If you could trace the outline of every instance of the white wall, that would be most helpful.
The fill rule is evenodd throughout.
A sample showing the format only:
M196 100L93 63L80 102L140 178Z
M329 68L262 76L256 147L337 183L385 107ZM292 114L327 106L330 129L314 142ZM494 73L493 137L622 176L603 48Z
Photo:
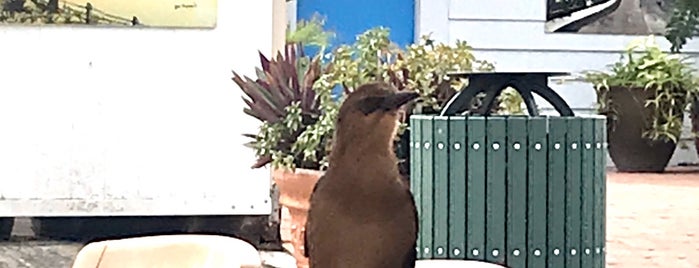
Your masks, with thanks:
M258 50L270 54L272 42L272 1L219 1L219 17L215 30L130 29L82 27L17 27L3 26L0 30L3 56L0 65L0 216L62 215L173 214L265 214L270 212L269 188L270 183L268 170L250 170L254 153L241 145L247 140L240 134L256 132L257 122L242 113L241 91L231 80L231 69L251 76L258 64Z
M431 34L437 41L453 43L458 40L465 40L472 46L477 57L494 62L498 71L559 71L577 73L586 70L601 70L614 61L618 59L619 55L630 41L641 36L563 33L545 33L546 0L522 0L518 1L500 0L481 1L473 0L417 0L416 19L416 37L425 34ZM573 109L585 114L595 104L595 94L590 84L578 81L566 81L561 84L551 85L568 103ZM671 163L697 161L696 152L679 149ZM699 55L699 38L690 40L682 50L693 57ZM662 36L655 38L666 50L671 46ZM543 108L552 107L539 97L536 103Z

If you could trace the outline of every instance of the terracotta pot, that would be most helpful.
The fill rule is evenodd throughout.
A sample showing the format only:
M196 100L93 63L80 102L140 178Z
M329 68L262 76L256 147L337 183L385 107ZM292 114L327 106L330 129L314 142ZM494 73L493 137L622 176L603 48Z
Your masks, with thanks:
M612 87L606 96L611 99L617 118L608 120L608 130L609 154L618 171L623 172L663 172L674 152L676 147L676 143L659 140L651 140L642 136L643 131L647 126L652 115L652 110L643 106L646 100L653 97L653 91L635 88L617 87ZM682 113L682 109L678 109L677 114Z
M304 242L303 238L309 205L309 201L314 185L323 174L323 172L317 170L297 169L293 172L289 170L281 169L276 169L272 171L272 176L278 187L280 195L279 200L283 212L288 210L288 214L282 213L280 230L282 243L291 243L294 256L296 260L298 268L304 268L308 267L308 261L304 254Z

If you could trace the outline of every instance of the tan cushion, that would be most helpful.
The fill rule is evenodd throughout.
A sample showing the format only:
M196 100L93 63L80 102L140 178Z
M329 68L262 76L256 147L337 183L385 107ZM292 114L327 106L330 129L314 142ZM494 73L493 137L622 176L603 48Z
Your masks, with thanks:
M415 267L418 268L506 268L508 267L496 264L479 261L467 260L418 260Z
M104 241L91 243L82 248L76 257L72 267L77 268L154 268L158 267L185 268L252 267L262 267L258 251L250 244L242 240L225 236L184 234L182 235L166 235L142 237Z

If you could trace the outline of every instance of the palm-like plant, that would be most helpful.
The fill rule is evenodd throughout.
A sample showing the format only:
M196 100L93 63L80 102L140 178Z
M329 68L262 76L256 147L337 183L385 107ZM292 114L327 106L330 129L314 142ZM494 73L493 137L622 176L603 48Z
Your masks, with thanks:
M261 68L256 69L257 79L246 78L233 71L233 80L242 90L246 94L243 98L247 106L243 109L245 113L263 122L259 132L255 134L244 134L254 140L246 145L255 149L258 159L252 168L259 168L271 162L275 167L281 166L313 168L317 166L317 158L324 156L322 150L316 150L306 153L295 145L303 132L321 118L322 110L316 93L313 89L313 84L322 74L320 57L311 58L304 55L300 44L294 43L288 43L283 53L278 53L276 58L268 59L260 52Z

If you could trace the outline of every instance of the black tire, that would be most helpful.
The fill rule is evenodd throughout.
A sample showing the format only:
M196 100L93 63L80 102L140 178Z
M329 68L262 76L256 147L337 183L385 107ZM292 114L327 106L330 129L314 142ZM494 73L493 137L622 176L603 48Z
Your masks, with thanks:
M14 218L10 217L0 217L0 241L4 241L8 240L11 236L14 224Z

